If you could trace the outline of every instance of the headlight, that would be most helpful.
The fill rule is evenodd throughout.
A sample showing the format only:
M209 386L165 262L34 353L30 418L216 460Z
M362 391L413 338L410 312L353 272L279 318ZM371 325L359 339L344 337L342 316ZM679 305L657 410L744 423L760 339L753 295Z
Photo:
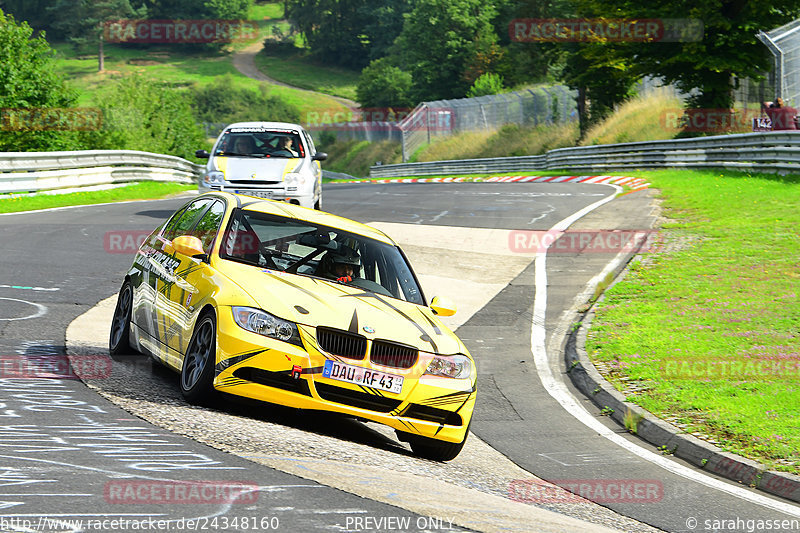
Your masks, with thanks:
M206 173L203 179L204 183L208 185L217 184L222 184L225 178L223 172L219 171L211 171Z
M302 345L296 324L276 317L264 311L247 307L233 307L232 310L235 322L242 328L248 331L300 346Z
M305 175L298 173L289 173L285 175L284 181L288 185L292 185L296 186L301 187L305 184Z
M472 365L469 358L460 354L450 356L435 356L428 365L425 374L445 377L462 379L470 377Z

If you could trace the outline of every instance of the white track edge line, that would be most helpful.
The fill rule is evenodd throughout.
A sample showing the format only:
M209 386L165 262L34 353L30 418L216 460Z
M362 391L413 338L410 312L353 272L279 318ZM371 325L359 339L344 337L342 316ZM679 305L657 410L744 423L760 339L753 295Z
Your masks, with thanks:
M789 503L774 500L766 496L753 493L746 489L713 478L700 471L681 465L641 447L618 435L594 418L574 397L563 382L559 381L551 371L545 345L546 337L545 323L547 300L546 250L537 253L535 260L534 301L531 335L531 349L539 378L546 391L569 413L582 423L608 440L643 459L677 475L731 495L788 515L800 517L800 508ZM609 185L615 189L615 193L584 208L555 224L549 231L565 230L573 223L595 209L613 200L622 189L614 185Z

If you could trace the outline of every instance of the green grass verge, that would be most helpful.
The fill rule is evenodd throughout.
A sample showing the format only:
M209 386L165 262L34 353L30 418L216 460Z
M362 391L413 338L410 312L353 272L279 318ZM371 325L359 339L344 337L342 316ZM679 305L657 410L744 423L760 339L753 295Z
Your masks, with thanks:
M250 7L249 16L251 20L274 19L282 19L284 16L284 4L281 2L266 2L262 3L255 3Z
M300 110L302 118L321 111L331 111L346 112L348 108L329 96L265 83L247 78L239 73L232 64L231 54L221 53L214 55L184 52L168 46L136 49L113 45L105 45L105 72L97 73L97 56L87 55L77 56L70 46L65 44L57 44L53 46L59 53L55 68L79 93L79 105L91 105L95 94L116 77L135 73L170 84L176 88L185 87L195 84L203 86L226 74L232 74L236 87L257 91L264 85L268 95L275 96L295 106Z
M587 350L603 373L631 401L726 450L758 460L778 470L800 473L800 374L796 365L800 364L800 251L800 176L786 178L721 171L666 170L637 173L661 191L665 216L671 221L664 224L666 243L661 250L632 265L625 279L608 290L599 306L587 342Z
M343 97L353 100L357 99L356 92L360 72L352 70L320 64L307 57L302 50L298 49L294 53L280 53L273 51L263 51L254 58L258 68L272 78L287 84L331 95Z
M21 212L60 207L106 203L120 201L154 199L163 198L190 190L196 190L197 186L162 182L140 182L117 188L106 190L70 193L64 194L41 194L33 196L20 196L0 195L0 213Z

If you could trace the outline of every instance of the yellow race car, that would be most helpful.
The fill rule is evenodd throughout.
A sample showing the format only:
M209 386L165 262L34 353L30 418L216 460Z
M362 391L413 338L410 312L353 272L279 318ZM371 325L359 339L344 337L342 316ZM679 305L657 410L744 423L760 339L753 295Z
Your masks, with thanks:
M440 297L428 303L403 252L389 237L374 228L324 212L279 202L220 192L202 195L183 206L143 242L121 287L111 327L109 347L112 356L142 352L180 373L180 388L187 401L202 404L212 402L222 392L298 408L333 411L389 425L421 457L443 461L456 458L466 440L476 397L476 365L462 342L437 317L455 314L455 305Z

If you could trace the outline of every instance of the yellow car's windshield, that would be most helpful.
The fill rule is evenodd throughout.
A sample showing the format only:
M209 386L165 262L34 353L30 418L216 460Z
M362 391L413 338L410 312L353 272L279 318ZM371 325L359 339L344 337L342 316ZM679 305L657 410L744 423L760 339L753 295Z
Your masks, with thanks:
M318 277L364 289L374 293L424 305L424 298L413 272L399 248L370 238L334 228L248 210L236 210L223 236L220 248L220 258L246 263L262 268L295 274Z

